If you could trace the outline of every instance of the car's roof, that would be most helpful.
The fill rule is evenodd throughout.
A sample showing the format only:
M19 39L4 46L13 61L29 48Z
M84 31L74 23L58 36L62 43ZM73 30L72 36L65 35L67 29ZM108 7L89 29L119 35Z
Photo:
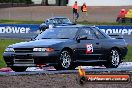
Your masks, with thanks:
M54 28L59 28L57 27L62 28L76 28L89 27L96 27L94 26L86 25L76 24L78 25L74 25L62 26L57 26Z
M59 28L57 27L62 28L70 28L81 27L85 25L76 24L78 25L73 25L61 26L55 26L55 28Z

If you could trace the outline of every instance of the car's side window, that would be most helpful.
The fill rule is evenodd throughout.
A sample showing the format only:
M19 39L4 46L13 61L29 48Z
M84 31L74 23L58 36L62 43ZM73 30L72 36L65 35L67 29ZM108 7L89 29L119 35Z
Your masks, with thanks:
M50 19L49 22L51 24L55 23L53 19Z
M105 39L106 38L98 29L94 29L95 33L99 40L100 39Z
M98 38L96 37L93 30L89 28L83 28L80 32L80 36L84 36L83 35L87 36L87 38L94 39Z

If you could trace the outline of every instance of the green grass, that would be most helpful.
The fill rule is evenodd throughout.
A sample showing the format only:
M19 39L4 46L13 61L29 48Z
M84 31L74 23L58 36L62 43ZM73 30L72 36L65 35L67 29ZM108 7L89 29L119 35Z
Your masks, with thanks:
M2 55L5 49L8 45L12 44L23 41L24 40L16 39L0 39L0 68L7 66L6 65L3 59Z
M25 40L15 39L0 39L0 68L7 66L6 65L3 59L2 60L2 55L5 49L8 45L20 42L24 41ZM128 53L125 60L123 61L132 61L132 45L128 45Z
M0 24L40 24L44 21L27 21L15 20L0 20Z
M127 26L125 25L129 26L130 25L131 27L132 23L123 23L111 22L92 22L84 21L82 22L78 22L78 24L89 25L120 25L124 26L122 25Z
M132 45L128 45L128 52L125 58L127 58L123 60L126 61L132 61Z
M0 20L0 24L40 24L44 21L29 21L15 20ZM91 25L132 25L132 23L123 23L109 22L93 22L83 21L81 22L77 22L77 24Z

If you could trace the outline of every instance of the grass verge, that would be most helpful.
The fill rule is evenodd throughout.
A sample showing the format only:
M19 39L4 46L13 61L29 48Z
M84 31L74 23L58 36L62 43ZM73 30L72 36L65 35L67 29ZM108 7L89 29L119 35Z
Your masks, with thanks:
M127 58L123 60L126 61L132 62L132 45L128 45L128 52L125 58Z
M40 24L44 21L27 21L15 20L0 20L0 24Z
M110 22L93 22L83 21L81 22L77 22L77 24L91 25L132 25L132 23L124 23ZM0 20L0 24L40 24L44 21L28 21L14 20Z

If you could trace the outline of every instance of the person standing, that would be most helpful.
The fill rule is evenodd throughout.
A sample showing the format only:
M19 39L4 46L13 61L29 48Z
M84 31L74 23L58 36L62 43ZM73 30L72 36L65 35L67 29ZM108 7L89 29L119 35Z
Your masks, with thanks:
M84 4L81 6L81 8L83 19L87 16L87 8L86 3L82 3Z
M127 11L125 9L121 9L117 17L116 22L120 22L125 23L125 14L127 14Z
M75 21L76 23L78 18L79 18L78 9L77 1L76 0L73 6L72 5L73 13L73 18Z

